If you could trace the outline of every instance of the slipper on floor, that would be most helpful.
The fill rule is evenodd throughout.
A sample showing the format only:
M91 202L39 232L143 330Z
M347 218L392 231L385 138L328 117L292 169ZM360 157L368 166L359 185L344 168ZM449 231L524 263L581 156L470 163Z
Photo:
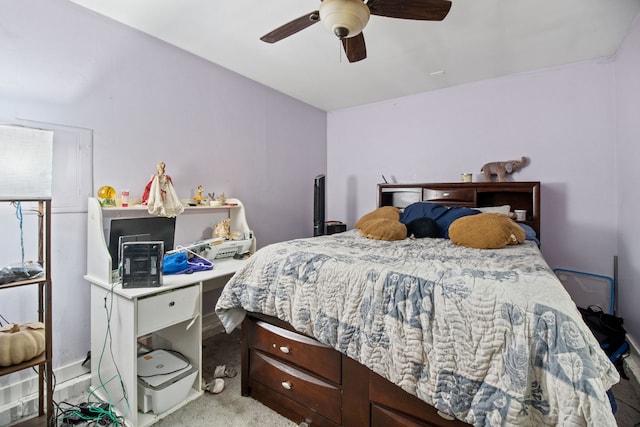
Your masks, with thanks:
M225 385L224 380L220 378L215 378L212 382L205 384L203 388L204 388L205 391L213 394L217 394L223 391Z
M230 378L234 377L238 374L237 373L235 369L231 367L227 367L227 365L218 365L215 370L214 374L214 378L223 378L225 377Z

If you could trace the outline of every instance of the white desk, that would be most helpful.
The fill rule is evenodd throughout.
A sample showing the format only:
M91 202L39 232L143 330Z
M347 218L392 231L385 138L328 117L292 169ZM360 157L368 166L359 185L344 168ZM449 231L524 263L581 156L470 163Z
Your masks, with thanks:
M137 288L123 289L120 283L113 285L104 281L102 278L95 277L89 274L85 275L85 279L108 290L113 288L113 292L123 297L131 299L145 297L159 292L177 288L201 282L206 282L215 279L234 274L245 261L232 258L225 258L213 261L214 266L214 270L195 272L190 274L164 275L162 278L162 287Z
M85 278L91 285L91 390L99 399L114 404L117 413L125 418L125 423L131 427L148 426L202 395L202 303L204 291L222 286L245 261L228 258L214 261L214 270L185 274L163 276L161 287L123 289L120 283L111 284L111 260L106 245L102 214L110 209L102 209L96 199L89 199L88 225L87 270ZM142 338L149 340L152 348L167 348L183 354L197 370L198 374L186 399L161 414L138 412L137 361L138 340ZM239 222L239 232L248 229L241 203L234 199L239 204L230 208L232 216ZM255 240L250 251L255 251Z
M124 416L128 426L148 426L198 397L202 394L202 296L206 283L219 278L230 277L243 261L229 259L214 262L214 270L189 274L163 276L162 287L148 288L122 289L121 284L113 285L96 280L90 276L84 276L91 284L91 389L101 400L113 403L116 407L118 414ZM164 413L160 414L139 412L137 408L138 397L137 382L137 339L148 336L153 346L175 350L186 356L199 372L186 399Z

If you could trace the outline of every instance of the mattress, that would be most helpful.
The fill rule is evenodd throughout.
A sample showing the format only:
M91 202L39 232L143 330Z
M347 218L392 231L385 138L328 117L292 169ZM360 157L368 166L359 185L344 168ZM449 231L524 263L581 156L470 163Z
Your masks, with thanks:
M537 245L530 241L496 250L469 249L457 246L447 239L407 239L393 242L365 239L353 230L333 235L293 240L267 246L256 252L226 285L216 305L216 311L228 333L239 325L247 311L261 313L286 321L295 328L357 361L441 411L476 426L529 425L616 425L606 391L619 380L619 375L583 321L573 301L543 258Z

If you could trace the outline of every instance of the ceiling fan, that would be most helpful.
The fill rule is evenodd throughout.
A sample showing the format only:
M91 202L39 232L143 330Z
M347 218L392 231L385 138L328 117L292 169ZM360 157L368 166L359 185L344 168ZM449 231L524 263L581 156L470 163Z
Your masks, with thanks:
M416 20L441 21L446 17L451 7L451 1L446 0L322 0L319 10L313 11L289 22L262 36L260 40L270 43L274 43L294 34L322 20L325 27L340 39L349 62L356 62L366 58L366 47L362 31L368 22L370 14L394 18Z

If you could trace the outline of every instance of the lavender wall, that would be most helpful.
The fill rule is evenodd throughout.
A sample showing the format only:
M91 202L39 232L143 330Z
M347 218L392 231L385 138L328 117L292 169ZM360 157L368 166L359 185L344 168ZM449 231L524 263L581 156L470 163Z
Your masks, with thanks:
M593 61L471 84L330 113L328 117L328 148L329 206L331 217L346 220L350 226L363 214L376 207L376 184L382 181L381 174L401 182L459 181L461 172L472 172L477 180L482 165L489 161L531 157L531 164L511 177L518 181L542 181L541 209L542 213L541 235L544 254L552 268L566 268L611 276L617 229L615 173L614 66L613 61Z
M344 219L351 227L360 216L376 207L376 184L382 181L382 174L391 181L406 182L458 181L461 172L473 172L476 180L480 168L486 161L511 159L525 155L531 158L531 164L512 177L518 181L537 180L542 181L542 251L552 268L566 268L613 277L613 257L619 254L619 315L623 316L630 339L640 336L640 315L635 304L640 298L640 227L636 217L640 207L637 183L637 160L640 156L640 130L637 119L640 97L640 19L636 18L634 26L616 57L578 63L558 68L506 77L329 113L328 120L328 137L329 215L333 218Z
M286 239L312 235L313 196L313 177L326 171L326 113L64 0L22 0L3 3L0 18L0 122L13 123L17 118L94 130L94 187L109 184L118 189L129 188L134 198L140 196L158 161L164 160L180 196L189 198L200 183L208 190L242 199L247 209L247 218L257 237L259 246ZM86 266L86 213L53 215L54 357L56 367L83 359L89 347L89 285L83 279ZM8 290L0 295L0 313L13 322L32 321L35 314L23 292ZM11 211L1 210L0 234L18 242L17 224ZM0 265L19 260L19 248L6 244L0 252Z
M616 63L616 76L617 150L617 162L616 166L618 187L618 222L620 226L618 230L619 280L619 308L624 317L625 326L637 340L640 336L640 311L637 304L640 299L640 223L637 216L640 211L640 201L638 185L638 159L640 159L640 127L638 119L640 107L640 38L640 18L637 17L634 26L619 51Z

